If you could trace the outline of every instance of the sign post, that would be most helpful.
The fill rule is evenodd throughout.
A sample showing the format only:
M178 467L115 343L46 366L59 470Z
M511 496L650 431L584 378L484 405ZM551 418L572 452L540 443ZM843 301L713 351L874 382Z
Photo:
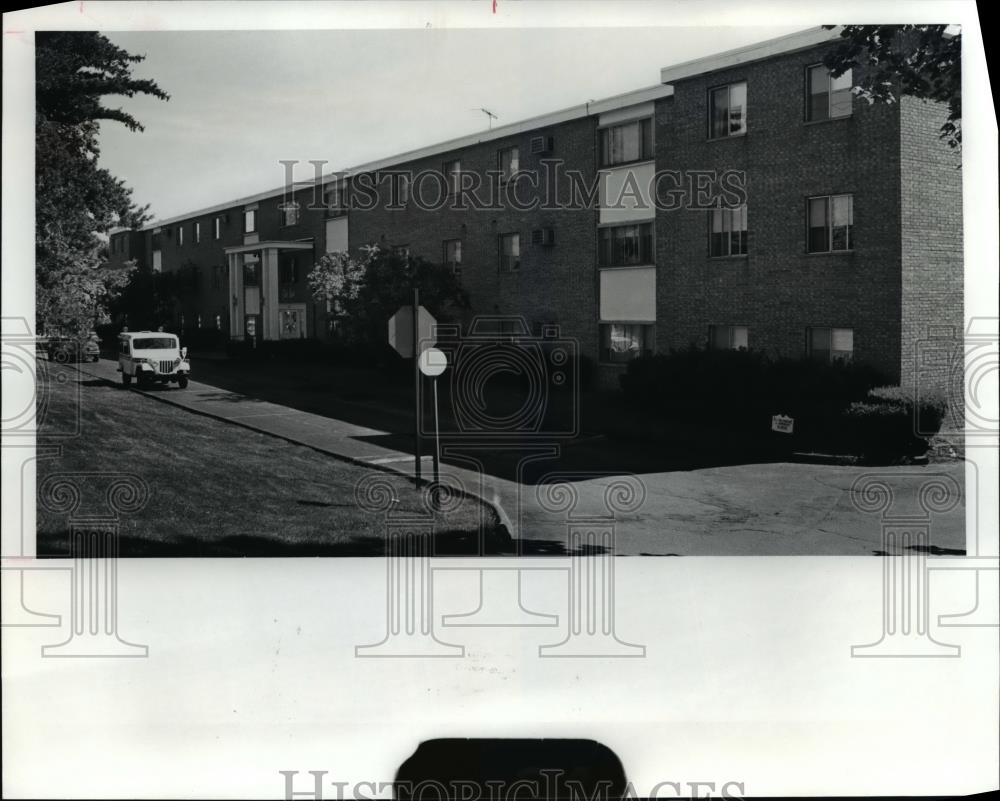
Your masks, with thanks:
M412 313L412 333L414 360L414 381L415 403L414 430L415 451L414 458L414 466L416 487L419 489L421 482L421 438L420 434L421 422L421 402L419 360L418 356L419 342L419 288L414 288L413 292Z
M417 487L421 482L421 437L420 433L421 413L421 393L420 389L421 375L419 360L421 353L435 344L434 337L435 319L427 310L419 305L419 290L414 288L412 305L402 306L388 322L388 342L403 358L414 358L414 387L415 409L414 425L415 459L415 476Z
M447 357L445 353L432 347L424 350L418 359L420 372L432 379L433 393L435 445L433 456L433 484L437 485L440 480L440 446L439 411L437 385L437 377L443 373L447 366Z

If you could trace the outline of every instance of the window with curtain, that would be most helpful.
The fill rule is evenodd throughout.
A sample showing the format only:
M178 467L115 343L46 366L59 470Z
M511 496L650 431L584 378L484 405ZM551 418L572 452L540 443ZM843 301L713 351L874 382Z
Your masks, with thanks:
M644 355L651 355L653 347L653 326L649 324L633 323L604 323L600 327L601 351L601 362L616 363L626 362Z
M709 136L713 139L745 134L747 128L747 82L739 82L713 89L709 92Z
M599 267L609 267L645 265L654 264L653 229L652 222L626 225L605 227L598 230Z
M652 120L647 118L605 128L600 131L601 149L601 166L605 167L652 158Z
M819 121L849 116L852 114L853 82L852 70L848 69L838 77L832 77L829 70L823 65L815 65L807 69L806 117L808 121Z
M807 204L807 249L809 253L848 251L853 249L853 195L840 195L809 198Z
M814 327L807 329L807 353L810 357L824 362L849 361L853 358L854 340L853 329L840 328Z
M748 254L747 215L747 209L746 204L734 209L715 209L711 212L710 227L710 256L715 257L742 255Z

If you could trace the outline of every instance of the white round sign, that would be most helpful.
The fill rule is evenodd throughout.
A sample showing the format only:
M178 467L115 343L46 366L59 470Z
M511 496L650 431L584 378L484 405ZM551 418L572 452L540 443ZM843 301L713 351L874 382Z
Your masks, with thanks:
M442 374L445 370L448 363L446 354L439 349L431 347L426 349L421 352L418 363L420 371L425 375L429 377L436 377Z

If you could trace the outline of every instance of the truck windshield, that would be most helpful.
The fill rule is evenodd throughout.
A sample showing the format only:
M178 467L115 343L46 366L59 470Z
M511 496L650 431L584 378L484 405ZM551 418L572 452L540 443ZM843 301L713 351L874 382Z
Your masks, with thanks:
M171 337L153 337L149 338L138 338L133 340L133 346L136 350L159 349L171 349L176 348L176 340Z

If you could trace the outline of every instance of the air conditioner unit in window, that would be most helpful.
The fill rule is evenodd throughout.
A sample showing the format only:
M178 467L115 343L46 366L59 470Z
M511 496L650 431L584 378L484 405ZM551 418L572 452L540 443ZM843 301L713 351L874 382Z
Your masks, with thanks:
M554 139L550 136L536 136L531 138L530 149L531 154L547 154L552 152L554 148Z
M532 245L550 246L554 245L554 229L550 227L532 230Z

